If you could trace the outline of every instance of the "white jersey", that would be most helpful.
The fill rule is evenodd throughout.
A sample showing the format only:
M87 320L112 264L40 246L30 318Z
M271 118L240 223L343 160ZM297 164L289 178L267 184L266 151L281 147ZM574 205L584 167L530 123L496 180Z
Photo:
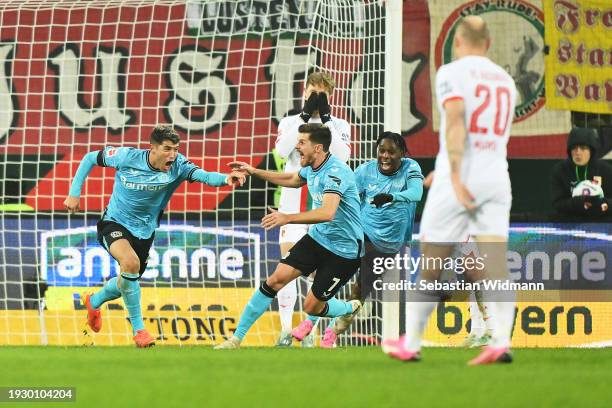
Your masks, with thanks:
M287 160L284 171L292 173L297 172L301 169L300 162L300 156L295 148L298 138L298 129L300 125L305 124L299 115L284 117L280 122L278 128L278 135L275 146L280 157ZM344 162L347 162L350 156L350 127L347 121L332 116L332 118L326 125L330 129L332 137L330 148L330 152L335 156ZM299 188L291 188L283 187L281 191L279 211L285 213L297 213L307 210L306 205L308 195L306 186ZM309 123L321 123L320 117L310 119Z
M509 187L507 156L507 144L513 119L517 95L516 86L511 76L502 68L483 56L467 56L443 66L438 70L436 77L436 96L441 119L439 135L440 150L436 158L434 183L447 179L450 173L450 168L446 146L446 125L444 103L454 99L463 99L465 107L465 123L467 135L461 172L462 179L468 188L474 184L485 185L507 181Z

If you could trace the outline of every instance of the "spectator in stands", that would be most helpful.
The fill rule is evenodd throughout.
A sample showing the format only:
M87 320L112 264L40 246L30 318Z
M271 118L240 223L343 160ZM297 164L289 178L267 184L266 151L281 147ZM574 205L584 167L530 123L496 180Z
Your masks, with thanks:
M595 159L597 149L599 144L597 134L593 129L576 127L572 129L569 135L567 145L568 159L553 166L551 193L555 221L579 222L612 222L612 166L608 161Z

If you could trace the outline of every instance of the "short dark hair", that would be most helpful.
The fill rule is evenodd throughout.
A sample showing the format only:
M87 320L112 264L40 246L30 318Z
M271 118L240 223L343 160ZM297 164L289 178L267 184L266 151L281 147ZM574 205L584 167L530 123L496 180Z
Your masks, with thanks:
M328 152L331 142L332 137L331 132L328 127L322 124L314 123L306 123L308 124L303 124L297 129L301 133L305 133L309 134L309 138L311 142L318 144L322 144L324 152Z
M390 132L385 130L379 137L376 142L377 149L384 139L388 139L394 143L402 152L405 155L407 152L407 147L404 138L398 133Z
M161 145L164 140L168 140L175 144L179 143L180 139L178 133L174 129L169 126L163 125L157 125L153 130L150 137L150 143L155 144Z

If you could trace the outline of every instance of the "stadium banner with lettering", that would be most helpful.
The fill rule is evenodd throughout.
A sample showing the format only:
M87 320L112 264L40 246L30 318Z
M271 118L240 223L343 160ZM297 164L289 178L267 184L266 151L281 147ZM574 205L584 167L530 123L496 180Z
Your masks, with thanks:
M235 1L215 2L213 11L207 4L203 10L202 29L196 37L187 32L185 3L116 7L107 9L82 7L33 9L11 8L0 10L2 21L24 23L0 26L0 143L7 158L7 180L5 194L36 211L63 210L62 202L67 194L72 177L85 153L107 146L149 147L149 133L159 123L171 123L182 137L181 151L196 164L208 171L228 172L228 161L243 160L255 166L263 165L273 147L279 120L286 115L300 112L302 101L302 82L314 61L308 61L309 28L314 24L312 18L296 17L303 2L315 8L317 1L292 0L269 7L267 1L253 1L253 10L231 15ZM328 58L318 55L329 69L342 74L335 78L338 90L332 101L335 116L360 118L367 109L383 109L379 104L370 104L360 94L359 82L368 80L361 70L367 72L370 63L360 51L362 42L339 37L331 40L318 40L317 47L353 50L354 58ZM183 183L168 204L171 212L214 210L230 194L231 188L213 188L196 183ZM103 210L112 191L113 169L94 168L85 185L82 208L89 212ZM382 5L367 1L362 8L382 10ZM353 137L359 141L359 131L356 125ZM247 30L255 34L245 36Z
M546 74L546 88L550 90L547 94L546 106L551 109L560 109L584 112L610 114L612 110L612 5L609 0L544 0L544 12L546 28L545 37L549 50L548 54L545 58Z
M0 27L0 141L5 157L4 203L36 211L64 211L62 204L80 159L87 152L107 145L148 147L148 134L157 123L173 123L184 142L180 148L193 162L208 171L227 171L227 162L237 159L265 167L273 147L279 119L302 108L302 82L309 64L306 56L307 38L285 34L308 32L313 23L310 13L296 19L297 9L316 7L316 1L291 0L283 2L251 1L249 13L232 14L234 1L203 3L198 35L189 35L184 4L101 9L80 7L35 10L22 8L0 10L3 21L24 23ZM432 108L431 83L442 44L462 8L442 1L413 0L404 4L402 131L413 157L432 157L437 153L438 143ZM501 13L515 24L507 29L507 63L527 95L519 110L514 134L508 149L509 157L565 157L565 142L559 136L570 128L567 116L557 112L551 116L541 108L541 23L521 1L513 1L517 12ZM365 82L381 89L382 77L370 78L379 58L327 58L326 67L340 73L332 101L334 115L347 119L354 128L351 140L362 143L360 117L383 117L382 95L358 87ZM171 200L168 209L175 212L213 210L232 200L231 190L184 183ZM113 170L94 168L84 187L82 209L101 212L112 193ZM338 41L334 44L318 44L321 48L350 49L357 55L364 45ZM351 12L381 7L379 2L355 1ZM242 196L258 200L263 194L258 188ZM202 100L216 101L211 108L203 109ZM285 6L291 18L278 19ZM363 20L357 19L351 29L359 30ZM237 203L246 207L250 201L241 198ZM256 36L245 36L245 30L256 32ZM275 35L265 33L263 27L271 28ZM530 33L523 44L522 32ZM260 61L246 66L244 61ZM151 37L153 31L164 35ZM273 67L291 67L274 71Z
M260 227L238 222L232 230L230 223L197 225L174 222L160 226L143 279L143 312L146 326L162 344L213 344L233 331L243 308L260 280L272 271L280 256L275 229L267 235ZM112 345L131 344L126 313L120 300L112 302L104 309L104 332L83 334L85 312L79 298L83 292L97 290L105 279L117 273L116 263L96 242L92 226L80 220L11 218L4 216L1 223L7 230L0 257L5 279L6 309L0 311L0 344L84 344L88 342ZM561 289L568 280L586 289L597 285L610 287L612 224L512 224L510 237L511 272L518 281L538 281L545 277L558 281ZM598 301L588 294L581 298L532 299L518 302L513 341L517 347L553 347L605 345L612 341L612 309L609 303ZM469 317L466 303L450 302L441 306L433 317L425 338L433 345L456 345L466 336ZM275 310L267 313L247 340L249 345L273 345L279 328ZM48 285L44 300L32 299L25 287L38 282ZM301 317L297 312L294 317L296 324ZM364 321L376 316L362 315ZM33 227L36 222L40 230L37 234Z
M555 347L612 347L612 308L608 302L584 302L518 302L515 309L515 319L512 336L512 347L538 348ZM471 323L469 311L469 302L446 302L439 305L432 315L425 332L425 340L427 345L434 346L459 346L465 339L468 334Z
M164 222L157 230L147 265L141 280L142 287L241 288L257 287L262 277L266 277L280 256L278 241L278 229L266 233L258 224L252 225L246 222L208 221L201 225L199 221L181 221ZM5 300L9 309L22 308L21 299L25 297L21 287L39 281L50 287L98 287L108 278L117 275L118 264L99 243L96 237L95 219L86 222L81 218L67 219L63 217L48 218L44 217L20 218L0 214L3 227L3 249L0 253L0 262L6 283Z
M163 223L157 230L146 268L141 280L143 314L146 327L162 344L213 344L233 333L241 312L261 279L265 279L279 259L278 230L266 232L258 225L250 225L245 222L208 222L202 225L194 221L188 224L177 222ZM0 263L4 265L5 298L0 299L7 309L0 311L0 344L113 345L132 345L130 326L121 299L111 302L104 309L104 332L84 334L84 309L81 303L81 294L98 290L107 279L118 274L118 264L97 241L95 220L37 217L23 218L0 215L4 229L4 249L0 253ZM273 344L279 327L277 312L273 311L266 314L254 328L259 334L246 341L249 345ZM37 299L41 291L45 298ZM300 317L295 314L296 325Z
M545 108L544 56L544 18L539 0L492 1L484 0L476 0L467 3L461 0L433 0L428 3L431 19L430 42L432 63L429 67L431 80L432 95L435 95L435 73L440 66L452 61L453 40L458 23L463 16L472 15L479 15L486 21L491 35L491 47L486 55L493 61L508 71L515 81L519 96L515 112L510 142L508 147L509 157L534 157L564 157L565 138L571 126L569 112L552 111ZM436 131L439 127L439 116L434 96L432 111L433 126Z
M253 293L253 288L160 288L145 287L141 289L142 299L143 320L146 328L159 344L213 345L230 337L236 328L241 313ZM87 329L85 322L86 311L78 300L82 293L92 289L88 287L50 287L46 296L48 307L42 312L34 310L0 310L0 345L38 345L42 344L57 345L133 345L131 326L128 320L124 305L121 298L108 303L102 308L103 330L96 334ZM254 325L251 332L257 334L246 337L244 345L274 345L280 326L277 312L268 312ZM297 326L300 316L296 313L294 319Z
M143 317L146 329L156 338L159 344L213 345L232 335L244 307L252 295L252 289L218 289L144 288L142 292L143 300ZM539 348L544 347L612 347L612 308L608 302L518 302L512 340L513 347ZM132 345L131 330L122 302L118 300L109 303L103 314L103 330L98 333L85 332L85 309L56 305L54 310L45 310L42 314L34 310L0 310L0 345ZM468 334L470 325L469 304L465 302L447 302L439 305L432 315L425 332L425 345L451 347L460 345ZM247 346L272 346L276 343L279 326L278 312L266 312L253 328L243 344ZM86 288L57 288L49 294L54 298L68 299ZM294 316L294 325L302 318L297 312Z

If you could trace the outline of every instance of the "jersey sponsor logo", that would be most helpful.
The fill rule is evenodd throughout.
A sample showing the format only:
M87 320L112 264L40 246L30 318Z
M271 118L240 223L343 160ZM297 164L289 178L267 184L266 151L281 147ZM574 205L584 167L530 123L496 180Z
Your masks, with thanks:
M441 31L436 42L435 57L435 65L439 67L452 61L452 44L459 20L466 15L478 15L486 20L497 21L506 21L506 24L489 24L492 38L504 38L506 41L493 41L488 56L496 63L502 67L511 75L515 82L518 94L514 115L514 122L523 121L541 109L544 105L544 60L540 56L544 48L544 25L543 12L532 4L522 0L518 0L511 2L493 2L477 0L462 5L453 11L442 25ZM509 32L504 29L510 25L517 28ZM499 78L487 76L485 80L499 80Z
M123 233L120 231L112 231L110 234L111 237L114 238L118 238L123 236Z
M377 184L368 184L368 190L373 190L377 188Z
M132 190L147 191L159 191L164 189L168 186L165 184L154 184L150 185L150 184L139 183L129 182L125 176L120 176L120 179L125 188Z
M107 157L111 157L117 153L117 149L113 148L112 148L107 151Z

